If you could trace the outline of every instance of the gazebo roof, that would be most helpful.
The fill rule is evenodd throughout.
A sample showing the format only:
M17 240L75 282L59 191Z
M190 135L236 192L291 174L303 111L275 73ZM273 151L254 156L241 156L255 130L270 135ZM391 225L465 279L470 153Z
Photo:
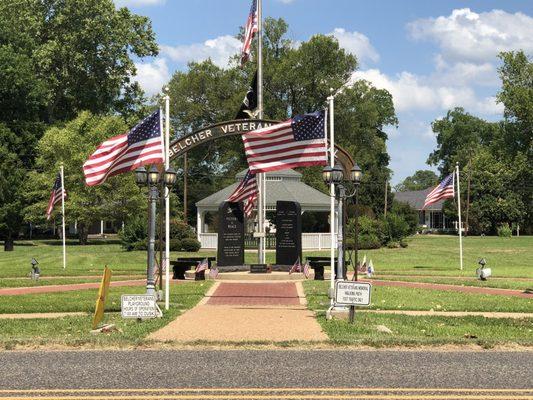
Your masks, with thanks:
M413 209L418 210L422 210L427 196L433 189L433 187L422 190L413 191L397 192L394 193L394 199L400 202L409 204ZM444 200L440 200L428 206L424 210L438 211L442 211L443 207Z
M300 203L302 211L330 211L330 196L311 187L300 181L302 174L290 169L288 170L278 171L267 173L266 188L266 203L267 209L275 209L276 201L294 201ZM228 198L238 185L246 171L242 171L235 176L240 179L235 183L197 202L196 205L201 211L211 211L218 210L219 205ZM278 180L271 180L267 178L282 178Z

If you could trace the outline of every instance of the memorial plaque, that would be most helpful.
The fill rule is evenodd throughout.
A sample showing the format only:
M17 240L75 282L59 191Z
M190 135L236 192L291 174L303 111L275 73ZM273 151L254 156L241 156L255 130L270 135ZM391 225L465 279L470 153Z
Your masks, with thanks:
M268 267L267 264L251 264L250 267L250 273L267 273L271 272Z
M219 207L218 247L217 254L217 267L232 266L240 266L244 264L244 215L242 203L223 202Z
M283 265L292 266L299 256L301 262L303 263L302 256L302 233L301 210L300 204L296 202L286 201L277 201L276 206L276 265Z

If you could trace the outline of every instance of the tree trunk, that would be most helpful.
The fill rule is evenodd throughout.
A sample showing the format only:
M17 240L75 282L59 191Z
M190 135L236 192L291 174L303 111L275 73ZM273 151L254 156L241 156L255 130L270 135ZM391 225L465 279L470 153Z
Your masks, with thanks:
M78 223L78 227L79 243L81 245L87 245L88 243L88 230L85 224L86 223Z
M4 242L4 251L13 251L14 249L14 241L12 237L10 236L6 238Z

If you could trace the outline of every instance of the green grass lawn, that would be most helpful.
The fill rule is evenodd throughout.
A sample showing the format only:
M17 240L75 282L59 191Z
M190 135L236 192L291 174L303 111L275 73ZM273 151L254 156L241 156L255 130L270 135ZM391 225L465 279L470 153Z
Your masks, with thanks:
M369 345L377 347L399 345L405 346L424 345L459 344L473 343L486 347L490 347L499 344L518 344L533 347L533 319L491 319L477 316L459 317L391 315L368 312L356 313L356 323L350 324L344 320L325 320L325 310L330 306L327 294L328 282L307 281L304 285L309 308L316 312L318 321L333 343L344 345ZM428 290L388 287L373 287L370 310L411 310L521 312L533 312L533 299L529 299ZM391 330L392 334L377 332L376 327L383 324Z
M150 333L166 325L187 309L191 308L201 299L212 283L208 281L202 282L192 282L176 285L171 285L170 304L170 310L164 312L164 317L140 322L136 320L122 319L120 313L120 295L125 294L143 293L145 289L141 287L132 288L124 287L117 288L111 287L106 305L106 314L103 322L115 324L119 330L111 333L94 335L90 333L92 320L97 294L97 290L36 295L27 295L10 298L3 297L0 306L0 313L70 312L77 311L88 312L92 315L82 316L72 316L54 319L0 319L0 346L9 349L19 345L44 345L55 344L73 346L79 345L116 346L138 345L147 343L146 336Z

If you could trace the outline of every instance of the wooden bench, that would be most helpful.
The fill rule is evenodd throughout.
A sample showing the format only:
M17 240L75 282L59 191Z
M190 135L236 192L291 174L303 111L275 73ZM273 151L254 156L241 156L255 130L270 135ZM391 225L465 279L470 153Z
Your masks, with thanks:
M173 269L173 279L185 280L185 272L189 270L197 267L198 263L203 261L206 257L180 257L175 261L169 261ZM205 280L205 270L195 274L195 280ZM216 261L216 257L207 257L208 262L208 267L210 270L212 262Z
M324 266L331 266L331 258L323 256L307 256L306 259L312 269L314 269L314 280L324 280ZM338 260L335 256L334 261L335 267ZM347 266L350 264L350 260L345 260ZM333 267L332 269L336 271Z

